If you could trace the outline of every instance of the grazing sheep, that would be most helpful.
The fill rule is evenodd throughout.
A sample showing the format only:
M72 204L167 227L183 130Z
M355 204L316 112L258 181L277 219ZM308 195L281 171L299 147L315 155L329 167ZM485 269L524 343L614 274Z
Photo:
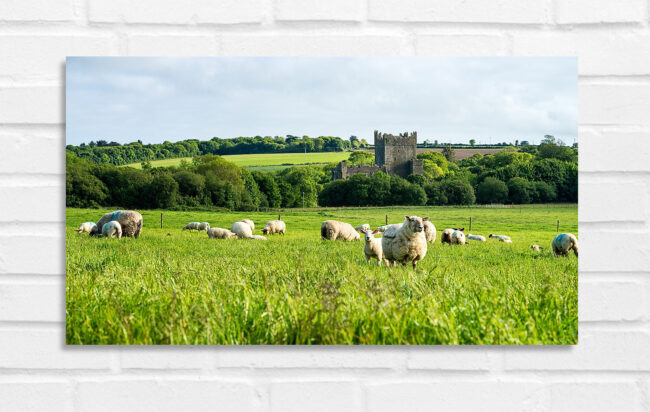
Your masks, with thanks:
M387 231L390 231L388 232L399 230L403 224L404 223L396 223L398 224L393 224L385 225L378 227L379 232L384 233Z
M251 226L247 223L243 221L239 221L232 224L231 231L233 233L238 237L241 238L253 238Z
M252 239L259 240L265 240L263 241L267 240L267 238L261 235L254 235L253 234Z
M552 243L552 247L554 252L556 256L563 256L568 255L569 251L572 250L577 258L578 256L578 243L577 239L573 234L567 233L563 233L558 235L553 239Z
M509 236L503 235L497 235L491 234L490 233L489 238L497 238L500 242L511 243L512 243L511 239Z
M446 243L451 244L452 240L451 236L454 231L464 231L464 228L449 228L444 230L441 234L441 243Z
M435 243L436 237L436 229L434 225L429 221L428 220L423 222L424 223L424 227L425 235L427 242L431 243Z
M264 235L268 235L272 234L277 233L284 235L285 235L286 229L286 225L284 221L278 220L274 220L267 222L265 226L262 231Z
M378 266L380 266L383 259L383 253L381 239L373 237L377 233L380 231L377 229L373 231L369 229L366 230L358 230L365 235L364 236L365 241L364 244L364 252L367 263L369 264L372 258L377 259L378 263Z
M202 223L196 222L190 222L184 226L182 230L200 230L199 228L201 224Z
M322 239L333 240L353 241L360 239L360 234L356 232L354 228L350 224L343 222L332 220L327 220L322 223L321 228L321 235Z
M356 230L362 233L363 233L367 230L371 230L371 229L370 225L366 223L366 224L359 225L354 228Z
M485 237L480 235L476 235L468 234L467 237L468 240L473 240L482 242L486 242L486 238Z
M534 244L530 246L533 251L539 252L544 249L544 248L538 245Z
M207 232L209 230L210 226L211 225L207 222L201 222L199 225L198 229L199 231L203 231Z
M117 211L104 214L99 220L90 233L90 236L99 235L104 225L110 221L116 221L120 223L122 230L122 235L128 237L133 237L138 238L142 231L143 221L142 215L135 211L128 210L124 211Z
M403 225L398 229L387 230L382 238L382 248L385 260L395 266L397 262L401 263L404 267L407 263L411 262L414 269L416 269L417 263L425 257L427 250L427 244L424 229L424 221L428 221L428 217L421 218L417 216L410 216L406 215Z
M455 230L451 235L451 244L455 244L464 245L466 244L466 241L465 236L463 232L459 230Z
M249 225L251 229L251 231L253 231L255 230L255 226L253 221L249 219L243 219L241 221Z
M207 234L209 238L222 239L229 239L237 237L237 235L230 231L231 230L220 228L215 227L207 230Z
M110 238L117 237L119 240L122 236L122 227L118 221L109 221L103 225L101 237L108 237Z
M80 233L90 233L92 230L94 226L96 226L94 222L85 222L81 224L78 229L76 229L74 230Z

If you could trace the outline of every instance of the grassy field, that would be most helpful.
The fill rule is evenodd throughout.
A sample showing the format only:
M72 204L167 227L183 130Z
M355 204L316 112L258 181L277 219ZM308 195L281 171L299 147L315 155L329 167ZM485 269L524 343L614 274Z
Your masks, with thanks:
M348 159L350 152L320 152L318 153L279 153L257 154L233 155L226 155L221 157L236 164L241 167L245 167L252 170L267 171L281 169L293 165L316 164L323 164L333 162L338 162ZM158 160L150 162L153 167L161 167L176 166L180 164L181 160L191 161L193 158L182 158ZM125 166L137 168L141 168L141 163L134 163Z
M95 221L108 210L68 209L66 228L66 339L69 344L572 344L578 343L578 263L576 257L556 258L549 251L559 218L561 231L577 234L577 205L557 207L491 208L406 207L293 210L280 212L288 227L287 236L270 236L268 241L208 239L206 233L180 231L188 221L208 221L214 226L229 228L232 222L247 217L254 219L258 235L265 221L276 218L278 213L198 212L164 212L164 229L160 229L160 211L144 211L144 230L139 239L110 239L92 238L72 231L80 222ZM513 244L494 241L458 246L441 245L438 238L416 270L366 265L361 242L333 242L320 240L320 222L331 218L358 224L382 225L387 214L391 223L402 221L405 214L429 216L439 232L448 227L466 226L471 215L473 234L510 234ZM534 242L547 248L539 254L529 248Z

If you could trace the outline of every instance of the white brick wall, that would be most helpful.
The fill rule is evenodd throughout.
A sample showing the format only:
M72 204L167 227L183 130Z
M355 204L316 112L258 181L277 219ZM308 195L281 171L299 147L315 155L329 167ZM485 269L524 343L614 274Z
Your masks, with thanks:
M465 0L350 0L320 1L262 0L194 1L6 0L0 2L0 319L0 409L10 411L154 410L158 411L197 410L277 411L292 410L437 410L634 411L650 409L650 215L648 200L650 169L650 0ZM113 347L67 348L64 344L64 180L64 63L65 55L578 55L580 59L580 230L582 255L580 262L580 344L576 347L215 347Z

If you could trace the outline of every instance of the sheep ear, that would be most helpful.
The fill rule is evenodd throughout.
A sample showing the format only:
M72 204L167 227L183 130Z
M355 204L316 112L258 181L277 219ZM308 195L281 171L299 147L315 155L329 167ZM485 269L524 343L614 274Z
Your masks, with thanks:
M410 216L406 215L405 214L405 219L408 220L410 220Z
M429 220L429 219L428 215L427 217L423 217L422 220L425 221Z
M379 232L379 228L375 229L372 233L373 234L375 234Z

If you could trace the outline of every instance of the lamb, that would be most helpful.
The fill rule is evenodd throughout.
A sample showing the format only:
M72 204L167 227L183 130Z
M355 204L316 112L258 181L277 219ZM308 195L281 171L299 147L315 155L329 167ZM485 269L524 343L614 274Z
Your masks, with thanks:
M201 224L202 223L196 222L190 222L184 226L182 230L200 230L199 228Z
M359 225L354 228L356 230L362 233L363 233L367 230L369 230L371 229L370 225L366 223L366 224Z
M104 214L94 227L90 233L91 236L99 235L104 225L110 221L116 221L120 223L122 230L122 236L138 238L142 231L143 221L142 215L135 211L127 210L125 211L117 211Z
M536 252L539 252L544 249L544 248L536 244L532 244L534 245L531 245L531 249Z
M85 222L81 224L78 229L76 229L74 230L80 233L90 233L92 230L94 226L96 226L94 222Z
M262 231L264 235L268 235L272 234L277 233L284 235L285 235L286 229L286 225L284 221L278 220L274 220L267 222L265 226Z
M451 244L455 244L464 245L466 244L466 241L465 236L463 232L459 230L455 230L451 235Z
M573 250L576 257L578 257L578 243L577 239L573 234L567 233L563 233L558 235L553 239L552 243L552 247L554 252L556 256L564 256L568 255L569 251Z
M200 224L199 222L198 230L200 231L204 231L207 233L210 227L210 224L207 222L201 222Z
M103 225L102 229L102 233L99 237L107 237L111 238L116 237L119 239L121 238L123 233L121 225L118 221L109 221Z
M435 243L436 237L436 229L434 225L429 221L427 220L428 221L424 221L424 227L425 235L427 242L434 243Z
M251 238L253 237L252 232L251 225L243 221L239 221L232 224L231 231L233 233L238 237L241 238Z
M261 235L254 235L253 234L252 239L259 240L265 240L263 241L267 240L267 238Z
M511 239L509 236L503 235L497 235L491 234L490 233L489 238L497 238L500 242L511 243L512 243Z
M455 231L459 231L463 232L465 228L449 228L444 230L441 234L441 243L445 243L452 244L452 233Z
M207 230L207 234L209 238L220 239L229 239L237 237L237 235L230 231L231 230L221 228L213 227L215 228L210 228Z
M476 235L468 234L467 237L468 240L473 240L482 242L486 242L486 238L485 237L480 235Z
M251 229L251 231L253 231L255 230L255 226L253 221L249 219L243 219L241 221L249 225Z
M350 224L343 222L332 220L327 220L322 223L321 228L321 235L322 239L330 240L334 240L353 241L360 239L360 234L356 232L354 228Z
M377 230L372 231L368 229L366 230L358 230L365 235L364 236L365 241L364 244L364 252L367 263L369 264L372 258L377 259L378 263L378 266L380 266L383 259L383 253L382 244L380 239L374 237L373 235L379 232L378 228Z
M406 215L404 222L399 229L387 230L382 238L382 248L385 260L395 266L397 261L404 266L410 262L415 270L418 262L425 257L427 250L427 243L424 231L424 221L428 221L428 217L421 218L417 216L410 216Z

